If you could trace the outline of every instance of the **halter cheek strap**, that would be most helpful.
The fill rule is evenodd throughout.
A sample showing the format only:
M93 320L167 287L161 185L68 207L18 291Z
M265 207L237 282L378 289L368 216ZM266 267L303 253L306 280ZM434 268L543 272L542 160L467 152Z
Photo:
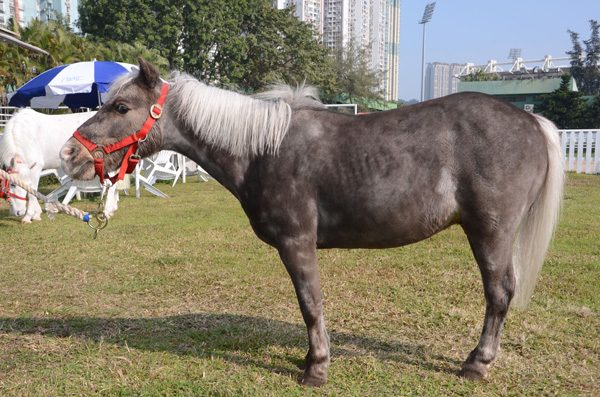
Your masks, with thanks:
M140 130L118 142L113 144L102 146L98 146L81 135L78 130L72 136L88 149L94 159L94 165L96 173L99 177L101 183L104 184L105 179L113 183L123 179L126 173L133 173L140 159L137 154L138 144L146 139L147 135L157 119L161 117L162 113L162 109L169 87L167 83L163 83L161 94L156 104L152 105L150 109L150 115L145 122ZM104 156L125 147L129 147L122 162L118 175L111 177L105 174L104 169ZM95 153L101 153L98 157L94 156Z
M15 194L10 191L10 182L8 179L4 179L2 178L0 190L0 199L5 199L9 202L11 201L11 197L13 197L20 200L27 200L27 198L25 197L19 196ZM7 173L10 174L15 174L20 173L17 171L13 171L9 168L7 168ZM18 164L22 163L19 161L17 161L17 165Z

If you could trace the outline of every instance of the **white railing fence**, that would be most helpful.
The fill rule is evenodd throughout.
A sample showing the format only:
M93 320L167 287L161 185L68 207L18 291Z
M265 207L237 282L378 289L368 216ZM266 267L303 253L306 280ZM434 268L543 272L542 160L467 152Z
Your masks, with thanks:
M13 113L18 110L18 108L6 106L0 106L0 133L2 133L6 124L10 118Z
M561 137L561 146L565 161L565 170L579 173L600 174L600 157L597 151L600 135L600 130L558 130Z

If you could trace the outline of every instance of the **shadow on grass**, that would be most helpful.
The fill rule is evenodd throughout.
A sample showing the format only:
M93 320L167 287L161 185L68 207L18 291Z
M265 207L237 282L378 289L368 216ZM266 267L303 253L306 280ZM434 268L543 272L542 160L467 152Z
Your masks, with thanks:
M134 319L118 318L114 319L92 318L0 318L0 333L35 334L60 338L74 337L80 339L107 343L155 352L164 351L180 355L190 355L202 358L218 357L226 361L242 365L254 365L275 372L291 376L299 376L304 357L294 356L290 349L307 349L306 328L302 325L269 319L229 314L191 314L167 317ZM370 356L386 362L399 362L437 372L456 374L461 362L446 357L429 354L425 345L413 345L391 342L337 332L332 332L330 336L332 344L332 357L351 357ZM283 352L276 353L279 359L266 363L261 359L261 353L273 346L283 348Z
M5 210L0 210L0 227L6 227L13 224L20 224L21 222L21 217L18 218L9 214L9 209L3 209Z

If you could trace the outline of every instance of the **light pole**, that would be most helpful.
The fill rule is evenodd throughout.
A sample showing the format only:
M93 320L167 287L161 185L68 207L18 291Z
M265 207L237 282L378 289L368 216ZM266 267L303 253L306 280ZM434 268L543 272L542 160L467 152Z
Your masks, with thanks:
M419 24L423 24L423 37L422 60L422 68L421 89L421 102L425 101L424 100L425 73L425 47L426 27L426 23L431 21L436 2L432 2L427 4L425 8L423 16Z

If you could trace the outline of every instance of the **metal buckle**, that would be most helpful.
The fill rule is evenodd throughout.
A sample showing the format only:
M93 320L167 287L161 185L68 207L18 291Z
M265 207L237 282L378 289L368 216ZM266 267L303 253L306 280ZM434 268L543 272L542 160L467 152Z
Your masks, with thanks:
M104 203L101 199L97 209L90 211L87 215L87 222L88 226L94 230L93 238L96 239L99 231L105 228L108 224L108 219L103 212L104 208Z
M93 158L103 159L105 155L105 151L104 151L103 147L98 146L90 153ZM93 155L96 153L100 153L100 156L97 157Z
M159 104L155 104L151 106L150 111L150 116L155 119L159 119L161 117L162 113L162 106Z

